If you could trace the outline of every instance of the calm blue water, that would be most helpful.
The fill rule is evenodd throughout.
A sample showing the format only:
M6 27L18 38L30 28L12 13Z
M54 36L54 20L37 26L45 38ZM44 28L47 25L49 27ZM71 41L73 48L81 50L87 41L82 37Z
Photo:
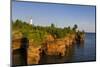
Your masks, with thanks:
M74 56L74 61L87 61L96 60L96 40L95 33L86 33L85 38L84 44L79 44L80 46L75 46L75 50L74 54L73 58ZM81 45L82 45L83 46L81 46Z
M76 62L80 62L91 61L95 61L96 59L96 39L95 35L97 34L93 33L86 33L85 35L85 39L84 43L80 44L76 44L72 46L66 50L66 56L62 57L52 56L43 56L40 61L40 64L45 64L58 63L63 63Z

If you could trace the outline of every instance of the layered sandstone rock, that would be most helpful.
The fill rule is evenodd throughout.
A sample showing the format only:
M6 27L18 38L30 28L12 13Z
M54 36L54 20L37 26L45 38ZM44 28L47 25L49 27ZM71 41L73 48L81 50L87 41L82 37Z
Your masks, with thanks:
M66 48L65 43L61 40L55 40L57 41L48 42L46 45L46 50L43 51L45 51L47 55L57 55L64 56L65 54Z
M13 31L12 34L12 49L15 50L20 48L21 43L22 33L19 31Z
M46 35L44 40L47 42L54 41L54 37L52 35L48 34L49 35Z
M28 49L28 58L26 59L28 59L27 63L30 64L38 64L40 59L40 55L41 51L40 52L40 47L36 47L32 45L30 45Z
M76 34L71 34L67 35L67 36L63 38L57 39L50 41L46 42L42 48L44 48L44 52L48 55L57 55L64 56L65 55L66 47L70 47L70 45L72 45L76 43L77 42L76 39Z
M32 40L29 40L29 46L27 52L28 50L27 57L27 63L30 64L38 64L39 63L41 50L40 51L41 47L40 46L36 46ZM12 45L13 53L15 53L13 52L17 50L22 48L20 47L21 45L21 39L16 39L12 41ZM20 52L20 51L19 50L19 52ZM20 53L19 54L20 56Z
M23 35L22 34L20 31L13 31L12 34L12 40L21 39Z
M38 45L34 43L34 40L30 39L29 40L29 46L27 51L28 51L27 63L30 64L38 64L40 60L41 53L43 52L47 55L56 55L65 56L66 51L69 51L67 50L69 46L70 48L70 45L74 45L72 44L75 43L78 41L83 41L84 39L84 35L68 34L70 35L68 35L63 38L57 39L53 39L55 38L51 35L46 35L46 36L43 42L40 46L36 46ZM13 32L14 35L12 41L12 47L13 51L17 49L20 49L21 41L22 34L19 32Z
M14 39L16 40L12 40L12 50L20 49L21 42L20 44L21 39Z

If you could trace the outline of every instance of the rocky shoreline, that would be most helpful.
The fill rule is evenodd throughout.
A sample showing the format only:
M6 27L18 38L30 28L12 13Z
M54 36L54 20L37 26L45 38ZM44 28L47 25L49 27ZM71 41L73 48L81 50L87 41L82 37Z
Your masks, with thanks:
M22 60L26 61L25 64L27 63L28 65L33 64L38 64L41 58L41 55L44 55L53 56L53 55L62 57L66 55L66 53L65 53L67 50L71 45L75 45L76 43L80 43L84 42L85 34L84 29L83 31L79 31L77 28L79 27L75 24L72 28L70 26L62 28L60 28L56 26L53 24L52 24L49 26L39 26L31 25L26 22L24 22L20 20L17 19L15 22L12 22L12 53L14 58L16 51L17 52L19 52L20 56L21 54L22 56L21 60L24 56L27 57ZM14 61L16 59L13 59L13 60ZM18 49L19 51L17 51Z
M40 56L43 54L48 55L54 55L61 56L61 57L65 56L65 53L66 49L72 45L74 45L76 43L80 43L84 41L84 36L85 34L80 35L80 36L76 34L70 34L66 36L66 37L58 39L54 39L54 37L50 35L47 36L45 40L42 44L41 46L34 46L37 45L33 42L31 41L33 40L29 40L29 46L27 51L28 51L27 63L30 65L31 64L38 64L40 60ZM12 45L13 51L13 52L18 49L20 49L21 41L20 43L21 39L21 34L19 38L13 38L12 43L13 47Z

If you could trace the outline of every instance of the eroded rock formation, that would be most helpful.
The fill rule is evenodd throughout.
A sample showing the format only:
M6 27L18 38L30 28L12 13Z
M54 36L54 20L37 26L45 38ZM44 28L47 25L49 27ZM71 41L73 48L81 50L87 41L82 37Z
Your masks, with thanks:
M84 40L84 35L68 34L70 35L65 36L67 37L56 39L54 39L52 35L50 35L46 36L44 43L41 44L41 46L35 46L37 45L33 42L35 41L29 40L29 46L27 52L28 50L27 59L27 63L30 64L38 64L40 60L41 53L43 53L43 52L47 55L52 55L65 56L66 54L65 55L66 51L71 44L72 46L74 42L75 44L78 40L80 42ZM12 44L13 51L17 49L20 49L21 42L21 38L20 39L17 35L13 37ZM21 34L19 35L21 36Z

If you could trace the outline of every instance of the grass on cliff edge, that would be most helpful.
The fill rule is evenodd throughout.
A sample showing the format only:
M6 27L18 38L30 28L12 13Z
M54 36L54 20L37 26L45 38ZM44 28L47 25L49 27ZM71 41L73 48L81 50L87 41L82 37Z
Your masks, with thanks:
M37 26L28 24L27 22L23 22L23 21L17 19L14 23L12 20L12 36L15 36L11 38L13 38L13 39L18 37L22 37L17 35L22 34L22 36L24 36L28 38L28 39L33 41L35 44L40 45L41 45L42 41L43 43L45 39L45 36L49 34L53 36L55 38L62 38L66 36L68 35L66 34L71 34L72 33L76 34L77 33L76 30L78 27L76 24L73 26L73 28L68 27L60 28L54 26L56 25L52 24L49 26L44 26L46 27L41 26ZM17 31L17 33L13 33L16 32Z

